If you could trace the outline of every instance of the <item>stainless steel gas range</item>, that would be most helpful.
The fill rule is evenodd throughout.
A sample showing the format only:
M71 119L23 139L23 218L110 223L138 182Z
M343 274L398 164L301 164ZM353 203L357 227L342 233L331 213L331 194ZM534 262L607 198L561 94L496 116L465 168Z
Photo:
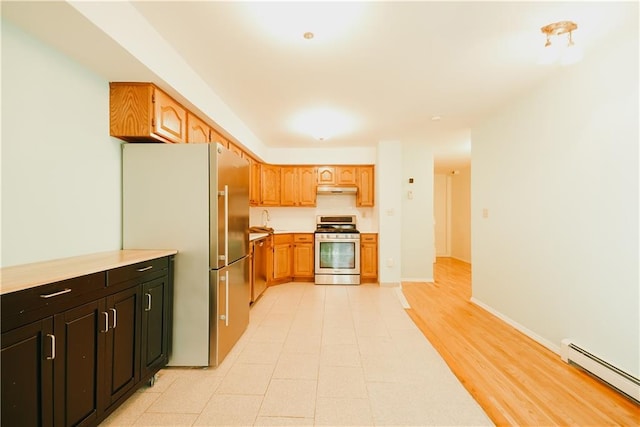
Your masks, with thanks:
M315 284L360 285L360 234L356 227L356 217L351 215L343 216L316 216L315 245Z

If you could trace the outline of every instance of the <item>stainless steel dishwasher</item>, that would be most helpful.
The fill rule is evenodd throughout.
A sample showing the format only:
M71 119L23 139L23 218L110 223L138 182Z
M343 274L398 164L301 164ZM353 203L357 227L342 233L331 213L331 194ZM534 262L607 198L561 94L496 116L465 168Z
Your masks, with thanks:
M254 241L253 264L253 284L251 294L251 302L254 303L264 291L266 288L267 279L266 274L266 262L267 238Z

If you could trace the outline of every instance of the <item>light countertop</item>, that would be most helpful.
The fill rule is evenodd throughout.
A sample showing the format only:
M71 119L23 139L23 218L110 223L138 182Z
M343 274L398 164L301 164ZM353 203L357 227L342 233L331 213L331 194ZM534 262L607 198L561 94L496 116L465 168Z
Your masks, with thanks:
M269 233L250 233L249 236L249 240L252 241L259 240L268 237Z
M72 257L0 268L0 294L4 294L68 279L146 261L153 259L176 254L177 250L139 250L119 250Z

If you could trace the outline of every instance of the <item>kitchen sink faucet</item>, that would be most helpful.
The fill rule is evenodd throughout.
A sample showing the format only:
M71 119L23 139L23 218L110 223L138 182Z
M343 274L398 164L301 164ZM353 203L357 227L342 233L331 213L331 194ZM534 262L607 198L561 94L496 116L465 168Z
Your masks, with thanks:
M268 227L268 223L270 220L270 216L268 210L264 209L262 212L262 218L261 216L262 222L264 227Z

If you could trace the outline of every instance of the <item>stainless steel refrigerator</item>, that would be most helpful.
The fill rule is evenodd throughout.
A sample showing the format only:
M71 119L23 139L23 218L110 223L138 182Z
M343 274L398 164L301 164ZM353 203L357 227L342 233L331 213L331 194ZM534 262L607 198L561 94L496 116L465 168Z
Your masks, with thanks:
M122 166L123 186L123 249L142 249L165 248L177 250L174 275L172 351L169 360L170 366L217 366L225 357L246 329L249 321L249 163L219 144L153 144L123 144Z

